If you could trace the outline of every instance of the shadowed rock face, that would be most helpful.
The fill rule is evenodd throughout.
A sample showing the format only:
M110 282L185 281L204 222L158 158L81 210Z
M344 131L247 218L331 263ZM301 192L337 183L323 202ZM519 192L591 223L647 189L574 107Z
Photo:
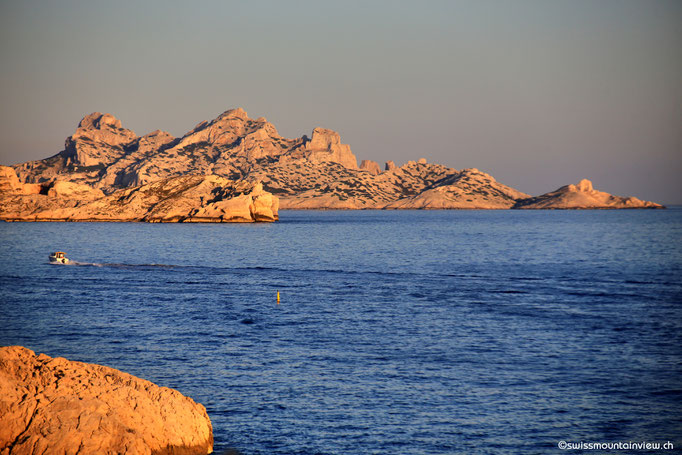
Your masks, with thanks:
M109 114L94 113L85 117L74 134L67 139L65 150L49 158L14 166L20 185L43 184L60 180L96 188L109 195L117 191L193 174L215 175L234 181L262 182L264 190L280 198L281 208L318 209L476 209L543 208L540 200L530 201L528 195L497 182L489 175L474 169L458 170L431 163L422 158L399 167L389 160L383 173L375 161L363 160L360 168L349 146L342 143L338 133L324 128L315 128L311 135L293 139L281 137L274 126L264 118L251 119L243 109L237 108L225 112L212 121L204 121L179 139L159 130L141 137L121 126L121 122ZM602 207L593 200L573 198L574 209ZM638 199L629 198L630 202L610 204L609 208L639 207ZM18 185L7 180L6 187ZM42 187L33 187L39 193Z
M107 367L55 358L42 354L38 356L32 351L19 346L0 347L0 454L7 455L62 453L115 454L206 454L212 451L213 439L211 422L203 406L176 391Z
M521 209L615 209L638 208L664 208L662 205L647 201L643 201L634 197L622 197L599 191L594 189L591 181L583 179L576 185L567 185L560 188L553 192L547 193L539 196L521 200L516 203L514 208Z

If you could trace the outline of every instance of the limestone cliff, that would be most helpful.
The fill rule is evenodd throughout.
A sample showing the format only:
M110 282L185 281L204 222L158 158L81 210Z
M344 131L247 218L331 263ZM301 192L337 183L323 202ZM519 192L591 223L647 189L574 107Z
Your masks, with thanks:
M552 192L535 197L520 200L513 207L517 209L615 209L638 208L665 208L661 205L653 202L643 201L634 197L622 197L599 191L594 189L591 181L583 179L576 185L571 184L562 187Z
M484 207L494 209L507 209L512 207L518 199L526 198L530 196L497 182L493 177L476 169L464 169L459 173L445 178L415 196L410 196L388 204L386 208L394 209L405 208L428 209L472 209Z
M26 192L23 188L27 185L31 188L36 184L25 184L10 191L0 191L0 219L8 221L135 221L158 222L272 222L278 219L278 198L263 190L262 184L244 181L235 182L215 175L187 175L160 180L140 186L118 190L108 195L87 185L60 181L51 182L42 186L39 192ZM6 170L0 176L0 188L10 186L14 180L9 176Z
M360 169L365 170L374 175L377 175L381 173L380 167L379 166L377 162L370 160L362 160L360 167Z
M204 407L174 390L158 386L150 382L108 367L49 357L19 346L0 347L0 455L11 455L59 453L66 454L137 454L141 455L164 454L211 454L213 443L212 425Z
M36 183L47 180L66 180L78 183L84 183L109 193L121 188L143 185L162 179L189 174L217 174L234 180L246 177L254 166L273 161L320 163L337 163L349 169L357 169L357 162L348 145L341 143L338 133L327 129L315 128L310 139L305 136L297 139L287 139L280 136L275 127L264 118L251 119L242 108L236 108L225 112L212 121L203 121L179 139L159 130L140 137L130 130L123 128L120 121L109 114L94 113L82 118L75 133L66 140L64 150L50 158L14 166L21 182Z
M397 167L393 161L387 161L383 172L373 160L363 160L358 168L356 157L348 145L342 143L338 133L324 128L314 128L311 136L290 139L280 136L275 127L263 117L252 120L242 108L227 110L213 120L201 122L179 139L159 130L140 137L122 126L121 122L110 114L93 113L83 118L74 134L67 138L64 150L47 159L14 165L18 179L0 174L0 196L21 185L25 193L45 193L55 181L84 185L110 195L120 190L134 188L188 175L216 175L232 181L262 182L264 190L280 198L282 209L481 209L538 208L571 205L587 208L608 206L612 208L639 207L641 201L631 198L622 203L599 196L562 196L558 199L544 195L531 200L530 196L500 183L489 175L474 169L458 170L427 162L424 158ZM184 219L191 220L197 217L183 214Z

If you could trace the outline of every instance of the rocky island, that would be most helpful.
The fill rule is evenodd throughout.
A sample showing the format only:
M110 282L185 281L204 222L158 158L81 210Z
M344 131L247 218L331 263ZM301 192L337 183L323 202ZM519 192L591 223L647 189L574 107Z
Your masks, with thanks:
M576 185L571 184L562 187L552 192L539 196L521 200L517 202L513 208L522 209L600 209L623 208L662 208L662 205L647 201L643 201L634 197L622 197L599 191L594 189L591 181L583 179Z
M251 119L242 108L225 111L213 121L203 121L179 139L159 130L140 136L122 126L122 122L110 114L94 113L83 117L74 134L66 138L64 150L46 159L0 168L0 218L9 221L137 221L160 222L233 222L276 221L279 209L494 209L661 208L659 204L633 198L624 198L593 190L591 182L565 186L554 192L534 197L498 182L491 176L476 169L457 170L421 159L397 167L391 160L382 168L373 160L362 160L360 167L349 145L342 143L338 132L316 127L309 136L291 139L280 136L275 127L264 118Z
M55 453L166 455L175 454L207 454L213 451L212 425L204 407L178 392L108 367L50 357L19 346L0 347L0 455L11 455Z

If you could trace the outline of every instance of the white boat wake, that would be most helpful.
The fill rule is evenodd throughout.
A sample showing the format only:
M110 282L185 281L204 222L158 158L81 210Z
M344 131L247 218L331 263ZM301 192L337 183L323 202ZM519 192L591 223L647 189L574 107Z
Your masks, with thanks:
M70 260L66 263L58 262L47 262L51 265L72 266L81 266L100 267L123 268L128 268L132 269L141 268L177 268L181 266L166 264L158 264L154 263L150 264L137 264L115 263L103 263L85 262L74 260Z

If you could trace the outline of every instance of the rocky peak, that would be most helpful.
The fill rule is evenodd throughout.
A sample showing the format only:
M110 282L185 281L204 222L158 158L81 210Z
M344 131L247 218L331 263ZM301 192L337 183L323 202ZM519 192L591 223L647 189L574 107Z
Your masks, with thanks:
M163 137L173 137L171 134L165 131L156 129L158 130L156 130L151 132L141 137L150 139L154 138Z
M250 120L246 112L243 108L239 107L232 109L226 111L216 118L215 121L225 120L232 119L240 119L245 121Z
M589 193L595 191L593 185L591 181L586 179L582 179L578 184L571 184L563 186L556 190L556 192L565 193Z
M388 171L394 170L396 167L394 161L390 160L385 163L385 170Z
M86 116L79 122L77 130L71 137L73 139L80 137L87 137L91 139L109 143L108 141L112 140L117 143L126 143L131 141L137 137L133 131L123 128L121 121L112 115L96 112Z
M311 139L306 145L306 149L315 151L322 150L331 151L332 149L341 145L339 134L332 130L317 127L313 130Z
M79 123L78 126L79 129L102 129L103 126L110 126L116 128L122 128L121 122L117 118L110 114L103 114L99 112L95 112L85 116Z
M235 144L242 138L259 130L264 130L258 137L266 138L269 136L279 138L276 128L263 117L261 117L256 120L250 119L245 110L241 108L237 108L226 111L210 122L206 121L200 123L191 131L182 138L178 146L180 148L193 144L204 142L217 146L227 146Z
M479 179L482 179L491 182L495 182L495 178L489 174L483 172L476 168L466 168L468 169L463 169L460 173L461 176L467 176Z
M308 152L306 158L313 163L318 163L328 161L336 162L350 169L357 169L357 159L352 152L349 145L341 143L339 134L332 130L318 127L314 129L310 140L305 142L304 146L304 150Z
M593 186L591 181L586 179L582 179L577 185L577 189L582 192L589 192L593 191Z
M65 140L65 149L62 155L66 164L87 167L108 164L124 154L124 147L137 139L136 134L131 130L123 128L120 120L110 114L96 112L86 116L80 121L74 134Z
M169 133L161 130L156 130L139 138L138 145L138 150L145 152L149 151L153 149L158 148L171 142L176 139Z
M365 170L374 175L377 175L381 173L381 171L378 163L374 161L370 160L362 160L360 167L361 170Z

